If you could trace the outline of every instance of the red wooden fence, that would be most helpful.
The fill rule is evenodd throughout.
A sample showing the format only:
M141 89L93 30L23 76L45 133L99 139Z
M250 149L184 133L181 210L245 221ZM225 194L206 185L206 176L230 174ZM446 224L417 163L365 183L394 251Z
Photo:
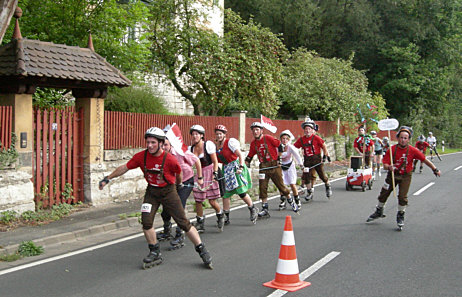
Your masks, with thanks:
M238 118L230 117L196 116L161 115L151 114L141 114L122 112L105 111L104 124L104 149L136 148L145 146L144 134L147 129L153 126L163 128L168 124L176 123L182 132L183 140L188 146L190 143L190 137L189 130L192 125L198 124L204 127L206 131L205 138L211 140L215 138L214 133L214 129L217 124L221 124L226 126L228 130L228 137L238 138L239 123Z
M75 203L79 201L84 201L83 188L83 159L82 155L83 149L83 110L77 111L73 107L62 109L34 110L34 160L33 164L34 176L34 188L36 195L35 199L37 204L41 204L45 207L62 203ZM71 193L66 188L67 183L72 186L73 192ZM73 198L66 198L65 193L72 194Z
M13 110L12 106L0 106L0 151L9 148L11 144L11 137L13 118Z

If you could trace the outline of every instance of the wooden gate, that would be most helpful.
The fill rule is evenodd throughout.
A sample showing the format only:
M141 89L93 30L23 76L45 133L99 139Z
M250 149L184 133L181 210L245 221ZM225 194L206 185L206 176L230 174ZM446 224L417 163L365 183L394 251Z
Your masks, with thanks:
M43 207L49 207L63 203L75 203L79 201L84 202L83 181L83 110L76 111L74 107L69 107L62 109L48 109L46 110L34 109L34 156L33 167L34 175L33 177L36 205Z

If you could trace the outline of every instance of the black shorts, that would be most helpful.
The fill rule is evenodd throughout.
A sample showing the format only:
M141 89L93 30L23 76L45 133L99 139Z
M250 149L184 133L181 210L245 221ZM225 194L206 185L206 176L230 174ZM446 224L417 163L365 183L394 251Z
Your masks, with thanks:
M375 155L383 155L383 150L381 149L379 150L375 150Z

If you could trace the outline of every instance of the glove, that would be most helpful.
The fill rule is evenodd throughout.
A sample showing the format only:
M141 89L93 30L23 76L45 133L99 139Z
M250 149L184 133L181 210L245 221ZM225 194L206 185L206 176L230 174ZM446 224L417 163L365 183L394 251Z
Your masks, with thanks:
M325 162L326 162L326 158L328 162L331 162L331 160L330 156L326 155L324 155L322 161Z
M177 192L183 188L184 186L184 184L182 183L178 184L177 183L176 188Z
M439 169L437 168L436 167L433 171L434 175L437 177L438 177Z
M105 185L109 183L110 182L110 178L109 180L108 176L106 176L99 182L99 186L100 188L103 187L103 183L105 183Z
M217 181L218 181L218 172L216 171L213 172L214 180Z
M278 156L277 161L277 165L282 165L282 161L280 156Z
M238 167L240 168L236 170L236 174L241 174L243 170L244 167L242 165Z

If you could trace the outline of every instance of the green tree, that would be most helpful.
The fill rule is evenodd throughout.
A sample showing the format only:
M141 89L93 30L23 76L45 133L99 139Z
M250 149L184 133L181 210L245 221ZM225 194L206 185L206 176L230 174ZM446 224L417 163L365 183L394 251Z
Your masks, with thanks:
M314 52L310 52L302 48L294 52L284 69L284 80L280 88L279 96L286 106L285 110L288 114L297 115L308 115L312 118L320 120L334 120L338 118L345 120L354 120L358 105L365 106L368 104L377 106L378 116L379 119L386 116L386 112L384 99L378 94L373 96L367 89L368 83L367 79L364 73L353 68L352 65L352 56L349 60L331 59L322 58Z
M146 5L137 0L127 1L123 4L116 0L69 0L65 1L39 0L20 0L18 5L23 9L23 15L20 21L20 26L23 37L56 43L83 47L87 46L89 32L91 32L94 46L97 53L106 58L108 62L125 72L139 71L145 69L149 55L148 43L145 38L146 33L139 32L139 40L132 39L128 33L140 27L146 20L148 13ZM4 43L10 40L14 26L10 25L9 30L3 41Z
M167 0L154 2L150 5L151 9L149 28L152 44L152 59L157 71L164 74L185 99L191 102L195 114L223 115L231 108L238 108L259 111L269 115L275 115L278 107L276 96L280 78L279 74L286 51L281 41L270 31L252 22L244 23L240 17L228 10L225 11L226 34L222 37L206 28L206 12L194 5L195 1L189 0Z

